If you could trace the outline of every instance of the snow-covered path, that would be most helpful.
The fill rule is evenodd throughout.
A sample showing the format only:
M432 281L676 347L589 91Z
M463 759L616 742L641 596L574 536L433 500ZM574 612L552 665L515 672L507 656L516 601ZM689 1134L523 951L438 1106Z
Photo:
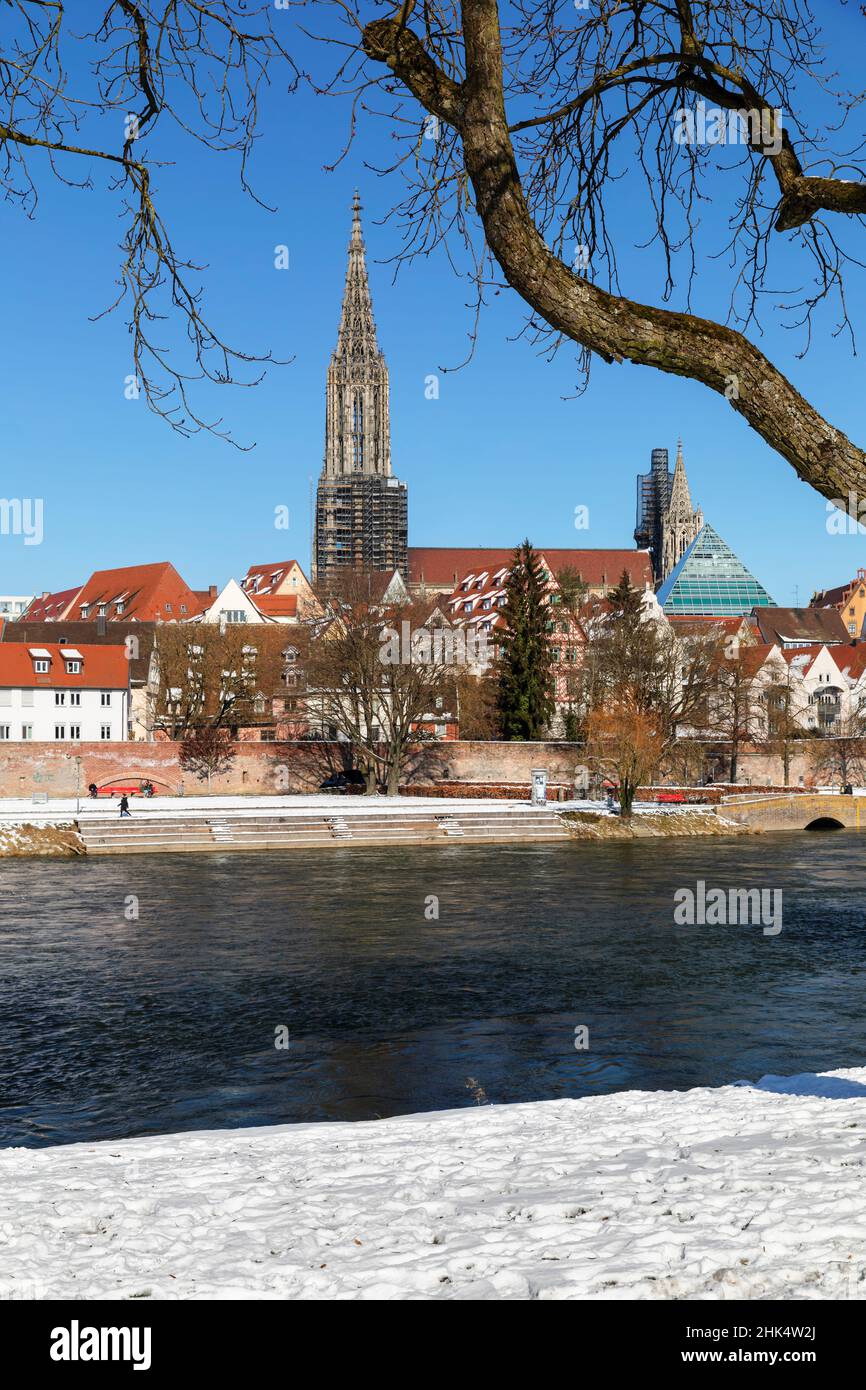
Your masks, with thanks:
M444 1298L863 1298L866 1290L866 1067L829 1074L686 1092L622 1093L606 1097L471 1109L358 1124L324 1124L196 1133L37 1150L0 1150L0 1297L193 1298L235 1297Z

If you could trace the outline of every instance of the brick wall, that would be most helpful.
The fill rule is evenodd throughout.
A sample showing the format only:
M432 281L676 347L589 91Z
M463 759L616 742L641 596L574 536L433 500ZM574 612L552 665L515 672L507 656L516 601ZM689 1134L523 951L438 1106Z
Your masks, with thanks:
M33 792L45 792L52 796L84 795L91 781L101 786L114 779L150 778L158 792L176 794L182 784L186 796L205 793L207 785L179 767L179 744L169 741L153 742L57 744L53 743L10 744L0 748L0 797L31 796ZM533 767L546 767L553 782L572 782L580 751L567 744L503 744L452 741L420 746L410 760L405 781L419 784L446 781L528 784ZM300 792L315 789L328 773L342 768L342 745L304 741L291 743L240 742L234 745L235 755L231 769L213 780L213 791L225 794L265 794L275 791Z
M9 744L0 748L0 797L29 796L37 790L56 796L84 795L91 780L100 785L117 778L149 778L158 790L176 795L181 784L187 796L205 793L207 785L179 767L179 744L167 741L155 743ZM550 783L573 785L583 761L581 747L563 742L535 743L506 743L454 741L419 746L411 757L404 781L416 785L450 782L529 785L532 768L546 768ZM232 767L213 781L213 791L228 794L265 794L278 791L299 792L314 790L329 773L342 768L342 745L316 742L273 743L238 742ZM781 760L758 752L741 755L739 781L744 784L778 785L781 779ZM790 783L812 784L807 758L799 753L792 761Z

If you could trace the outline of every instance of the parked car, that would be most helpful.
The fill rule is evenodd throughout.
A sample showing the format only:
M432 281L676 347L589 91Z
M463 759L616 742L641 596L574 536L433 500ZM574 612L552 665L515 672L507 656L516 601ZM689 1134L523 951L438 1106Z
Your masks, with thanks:
M366 789L366 779L363 773L358 770L351 769L344 771L333 773L320 784L320 791L324 793L349 794L363 794Z

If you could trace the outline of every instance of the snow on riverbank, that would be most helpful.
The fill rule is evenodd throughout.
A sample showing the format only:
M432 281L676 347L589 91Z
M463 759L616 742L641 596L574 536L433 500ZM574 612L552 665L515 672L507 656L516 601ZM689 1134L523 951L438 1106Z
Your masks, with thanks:
M307 1125L199 1133L35 1150L0 1150L0 1296L7 1298L628 1298L862 1298L866 1292L866 1068L686 1092L629 1092L605 1097L463 1110L366 1123Z

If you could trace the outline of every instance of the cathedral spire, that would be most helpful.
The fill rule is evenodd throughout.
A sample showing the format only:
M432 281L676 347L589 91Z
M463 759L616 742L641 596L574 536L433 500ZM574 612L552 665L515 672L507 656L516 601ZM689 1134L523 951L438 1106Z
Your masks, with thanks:
M670 494L669 511L671 519L683 519L690 518L692 514L692 507L689 488L683 459L682 440L678 440L676 460Z
M703 526L703 516L700 509L693 510L683 457L682 440L678 441L675 466L670 486L669 501L662 519L662 577L666 578L676 566L687 548L695 538Z
M360 198L356 189L352 203L352 224L337 344L328 369L326 399L325 476L334 477L355 473L387 477L391 475L388 369L378 346L365 257Z
M392 474L390 441L389 376L384 357L378 346L365 257L360 198L356 189L352 202L352 220L338 337L327 371L324 463L317 491L313 563L316 580L329 581L351 569L407 573L407 487Z
M348 258L340 323L335 356L358 355L380 357L377 341L365 257L365 246L362 233L360 196L357 189L353 195L352 214L352 230L348 248Z

